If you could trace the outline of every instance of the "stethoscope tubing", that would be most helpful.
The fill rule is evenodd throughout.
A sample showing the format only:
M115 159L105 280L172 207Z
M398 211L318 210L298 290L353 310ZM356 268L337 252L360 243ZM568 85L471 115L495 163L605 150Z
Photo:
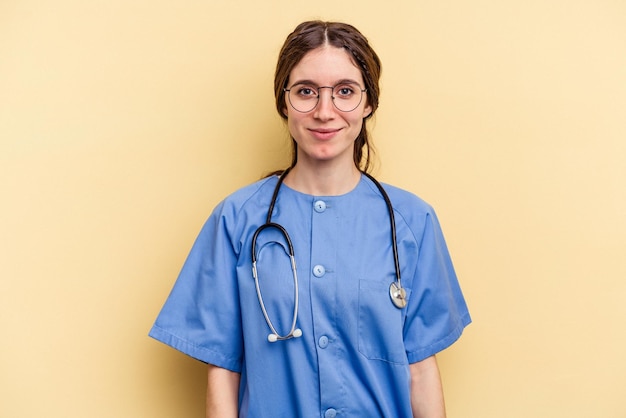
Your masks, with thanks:
M394 260L395 271L396 277L396 283L399 288L402 288L401 283L401 271L399 261L398 251L397 244L397 236L396 232L394 211L390 199L388 195L381 184L371 175L369 173L363 172L377 187L382 195L388 209L390 226L391 236L392 249Z
M292 337L296 337L299 330L296 327L299 299L299 294L297 274L297 269L293 245L289 235L284 227L278 223L267 222L257 229L254 234L252 240L252 268L256 291L263 315L272 333L267 337L270 342L288 339ZM294 305L291 328L288 334L281 336L277 331L268 315L261 292L256 265L257 261L256 256L256 244L258 235L264 230L269 228L273 228L279 230L285 239L287 243L293 278L294 286Z
M292 168L288 168L280 175L272 196L265 222L253 234L251 247L252 271L257 295L264 318L271 331L268 337L268 341L272 342L300 337L302 333L301 329L296 328L298 315L299 295L297 272L294 249L290 236L282 225L272 222L271 219L279 191L284 179ZM285 335L280 335L277 331L268 315L261 292L256 264L257 264L256 245L258 236L264 229L272 228L280 231L287 243L291 264L294 287L294 305L293 316L290 331ZM392 303L400 310L407 305L406 293L402 286L401 280L394 212L390 199L383 187L374 177L367 173L361 172L375 184L382 196L388 209L396 280L390 284L390 295Z

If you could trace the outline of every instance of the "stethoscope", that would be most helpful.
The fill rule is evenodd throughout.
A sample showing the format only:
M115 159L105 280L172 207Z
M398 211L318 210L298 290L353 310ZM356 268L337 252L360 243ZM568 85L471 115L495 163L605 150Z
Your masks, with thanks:
M302 337L302 330L297 327L298 305L299 301L297 272L293 245L290 236L284 227L277 223L271 222L271 218L279 191L284 179L291 169L289 168L281 174L275 187L269 207L265 223L258 228L254 233L252 239L251 251L252 259L252 272L255 282L256 291L259 303L265 320L271 331L268 337L268 342L273 342L295 338ZM291 265L294 287L294 304L292 320L290 331L284 335L279 334L270 319L261 293L256 265L257 261L256 245L258 236L262 231L267 229L275 229L283 236L286 242ZM391 300L394 306L401 310L407 305L406 292L401 283L401 279L396 234L395 221L392 204L387 194L382 186L374 177L369 174L364 172L364 174L375 184L385 200L389 214L389 218L391 233L392 248L394 259L396 280L390 284L389 292Z

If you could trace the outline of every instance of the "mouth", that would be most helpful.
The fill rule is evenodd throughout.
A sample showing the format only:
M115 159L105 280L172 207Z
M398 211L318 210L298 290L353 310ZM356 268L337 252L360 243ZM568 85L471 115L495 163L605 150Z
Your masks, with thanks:
M332 138L342 129L326 128L318 128L316 129L309 129L309 130L315 138L322 140L327 140Z

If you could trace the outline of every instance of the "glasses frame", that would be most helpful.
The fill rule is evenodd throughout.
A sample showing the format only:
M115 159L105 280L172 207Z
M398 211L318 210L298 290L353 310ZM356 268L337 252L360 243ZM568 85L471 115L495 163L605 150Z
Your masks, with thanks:
M299 85L297 84L288 88L283 88L283 90L286 94L290 105L294 110L300 113L308 113L316 109L320 101L320 90L324 88L331 89L331 100L334 106L338 111L346 113L352 112L358 108L362 102L363 98L363 93L367 92L367 88L362 89L361 86L355 83L355 85L359 87L357 90L360 91L361 95L359 102L357 103L355 107L349 110L343 110L339 108L335 102L335 97L333 94L335 88L341 85L347 83L339 83L334 86L320 86L316 87L317 93L317 97L316 101L314 105L310 110L304 111L297 109L294 105L291 100L290 93L294 86Z

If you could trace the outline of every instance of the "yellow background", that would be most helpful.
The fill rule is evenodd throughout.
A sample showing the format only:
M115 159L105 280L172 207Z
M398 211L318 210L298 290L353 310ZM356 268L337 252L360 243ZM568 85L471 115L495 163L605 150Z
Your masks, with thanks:
M201 417L203 412L205 366L148 338L147 334L200 228L213 206L227 194L288 162L288 137L273 105L272 82L276 56L285 36L302 20L318 17L352 22L368 36L384 62L381 105L372 127L379 160L375 173L381 180L409 189L433 204L438 211L474 321L457 344L439 356L450 418L626 417L626 167L626 2L618 0L339 1L168 1L2 0L0 8L0 417Z

